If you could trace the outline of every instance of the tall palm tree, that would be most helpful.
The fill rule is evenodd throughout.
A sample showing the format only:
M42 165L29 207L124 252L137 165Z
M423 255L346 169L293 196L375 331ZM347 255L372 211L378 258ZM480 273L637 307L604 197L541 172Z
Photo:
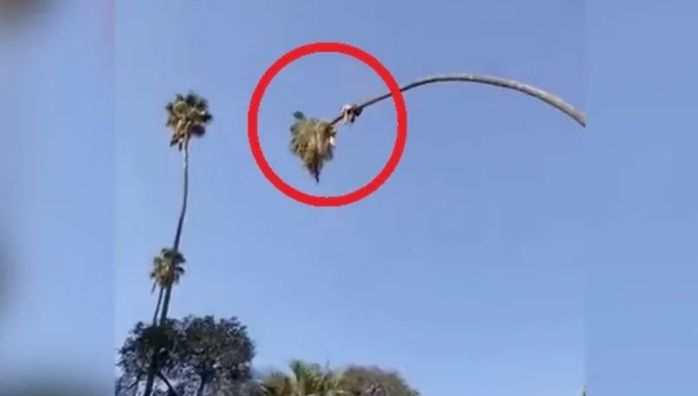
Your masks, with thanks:
M264 393L268 396L347 396L351 394L342 388L340 376L328 369L322 369L319 365L309 364L298 360L294 360L289 364L290 373L274 372L266 377L264 383Z
M301 112L294 112L295 121L291 128L291 150L301 161L303 165L318 182L319 174L325 162L332 159L332 153L336 136L335 125L342 121L347 124L352 124L365 108L392 97L392 93L388 92L365 101L360 104L343 105L339 115L329 122L311 118L307 119ZM483 84L517 91L538 99L564 113L584 128L586 124L586 115L559 97L535 86L514 80L485 75L465 74L452 74L426 77L400 87L400 91L404 92L418 87L438 83L459 82Z
M172 102L168 103L165 108L167 112L166 126L170 128L172 135L170 141L170 146L177 146L183 157L183 187L182 202L172 248L168 250L170 257L174 258L170 262L167 280L173 282L166 282L160 285L160 292L154 318L156 318L162 300L162 309L160 313L159 324L165 323L170 303L172 287L175 283L175 268L184 262L179 250L185 216L187 208L189 183L189 142L194 137L201 137L205 135L207 126L212 122L213 118L210 112L207 100L193 92L186 95L177 94ZM144 396L151 396L154 381L157 371L157 354L153 354L153 358L149 369Z

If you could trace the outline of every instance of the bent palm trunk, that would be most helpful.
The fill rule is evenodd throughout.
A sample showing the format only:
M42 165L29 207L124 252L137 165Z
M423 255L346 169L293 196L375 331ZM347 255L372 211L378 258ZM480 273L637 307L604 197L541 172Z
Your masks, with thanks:
M465 74L453 74L451 75L440 75L428 77L421 79L400 87L400 91L404 92L417 87L434 83L451 82L457 82L476 83L495 86L520 92L536 98L554 107L573 119L582 126L586 126L586 115L559 97L551 93L529 84L513 80L497 77L485 75ZM392 96L390 92L365 101L354 108L360 112L364 108L375 104ZM331 125L334 125L343 119L343 114L331 121Z

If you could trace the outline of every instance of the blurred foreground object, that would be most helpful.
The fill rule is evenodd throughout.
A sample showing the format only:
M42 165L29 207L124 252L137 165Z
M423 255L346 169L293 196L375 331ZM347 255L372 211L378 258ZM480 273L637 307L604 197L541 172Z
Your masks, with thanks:
M60 380L49 380L38 378L24 378L10 383L0 383L1 388L0 392L0 396L93 396L113 394L111 389L98 389L98 387L85 384L81 384L76 381Z
M2 323L1 319L7 307L11 282L10 281L10 277L11 273L9 253L6 248L4 242L0 240L0 323Z
M32 17L49 11L54 0L0 0L0 23L3 27L7 26L11 28L22 26L22 25L27 23Z

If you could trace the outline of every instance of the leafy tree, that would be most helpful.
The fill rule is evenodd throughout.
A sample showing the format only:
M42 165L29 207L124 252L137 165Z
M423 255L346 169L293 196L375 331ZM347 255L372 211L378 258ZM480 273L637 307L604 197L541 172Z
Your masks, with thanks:
M352 124L364 109L391 97L391 93L387 93L368 100L360 104L353 104L343 106L338 116L329 122L313 118L306 118L302 112L298 111L293 114L295 120L291 127L291 152L300 159L302 164L315 179L319 182L319 176L325 162L332 160L336 133L335 125L341 121L347 124ZM483 75L463 74L455 74L427 77L400 87L401 93L418 87L436 83L455 82L478 83L504 88L520 92L538 99L561 111L582 126L586 127L586 116L574 107L558 97L537 87L518 81Z
M244 389L251 388L246 384L252 380L251 363L255 353L254 344L247 334L247 328L234 318L216 320L213 316L197 317L189 316L181 320L168 319L163 326L147 325L141 322L135 326L119 351L120 359L118 365L121 371L120 385L123 391L137 390L140 382L147 374L154 351L158 351L158 364L155 376L159 381L153 383L155 394L170 392L179 396L201 396L220 393L224 390Z
M396 372L383 370L376 367L351 366L342 372L342 387L348 390L352 395L363 396L419 396L419 392L411 388L401 376Z
M183 187L182 202L177 224L173 245L171 249L163 249L160 256L154 260L155 267L151 274L154 281L160 288L156 309L154 313L153 326L157 325L157 317L160 313L159 323L163 325L166 321L170 303L172 288L183 272L184 259L179 249L187 207L189 182L189 143L192 138L204 136L208 125L212 122L213 118L209 110L207 100L192 92L186 95L177 94L174 100L165 106L167 112L166 125L171 131L170 146L176 146L183 156ZM161 353L153 353L151 359L146 381L144 396L151 396L153 384L158 368L158 357Z
M184 331L181 345L175 349L177 356L177 364L168 372L173 378L177 378L190 383L197 383L196 396L202 396L207 387L219 390L251 379L251 362L255 354L254 344L247 335L246 328L233 318L216 322L212 316L201 318L187 317L183 322Z
M168 320L164 325L147 325L142 322L138 322L131 331L129 336L119 350L119 356L118 367L122 373L118 382L120 391L125 394L133 390L135 396L142 379L146 377L157 350L158 367L155 375L162 380L164 376L163 371L174 366L176 357L174 353L177 345L180 345L182 340L180 322L173 320Z

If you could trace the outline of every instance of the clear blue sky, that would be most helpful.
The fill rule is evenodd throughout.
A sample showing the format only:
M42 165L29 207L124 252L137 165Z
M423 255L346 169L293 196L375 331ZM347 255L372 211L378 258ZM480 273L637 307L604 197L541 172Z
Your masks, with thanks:
M47 115L26 121L25 128L48 131L32 147L32 156L45 162L32 168L39 187L31 191L40 201L25 204L33 247L30 258L45 263L61 255L55 264L62 272L35 275L35 299L74 307L32 319L45 323L61 315L76 320L91 312L95 325L114 328L113 350L137 321L150 318L155 302L147 275L153 254L171 243L180 197L179 154L169 147L163 107L175 93L193 89L209 99L215 119L206 138L193 143L191 198L182 247L187 259L187 275L173 295L172 315L238 316L248 327L258 349L257 366L284 366L292 357L338 365L358 363L397 369L425 395L545 396L577 394L584 381L584 271L590 212L586 170L591 136L559 112L521 94L472 85L432 86L407 93L409 124L407 149L395 174L376 194L358 204L338 209L317 209L289 200L263 178L248 151L246 113L250 94L262 73L280 54L309 41L344 41L374 53L402 83L433 73L480 72L520 79L551 90L584 108L584 10L581 2L536 1L433 1L428 3L359 1L350 7L340 2L219 2L121 1L117 9L116 50L112 59L95 21L56 22L55 36L26 56L35 66L22 71L48 99L70 93L90 111L51 101L33 103ZM290 184L314 194L342 194L368 181L384 164L395 137L395 115L390 101L370 108L354 127L341 129L337 154L317 187L286 149L294 110L332 118L343 103L365 99L386 89L366 66L337 54L308 57L288 67L267 91L260 114L260 134L267 159ZM66 326L64 346L94 339L94 359L105 351L93 333ZM73 10L100 15L101 8L81 1ZM70 57L80 61L83 68L66 66ZM94 297L114 292L115 300ZM18 345L6 345L20 355Z
M656 2L604 1L590 1L587 20L586 89L592 136L584 142L585 178L580 181L588 192L585 211L589 220L584 237L586 245L584 259L587 264L587 361L591 395L694 395L698 386L698 353L697 278L698 192L696 180L698 136L695 117L698 100L698 55L688 48L695 48L697 2L686 0Z

